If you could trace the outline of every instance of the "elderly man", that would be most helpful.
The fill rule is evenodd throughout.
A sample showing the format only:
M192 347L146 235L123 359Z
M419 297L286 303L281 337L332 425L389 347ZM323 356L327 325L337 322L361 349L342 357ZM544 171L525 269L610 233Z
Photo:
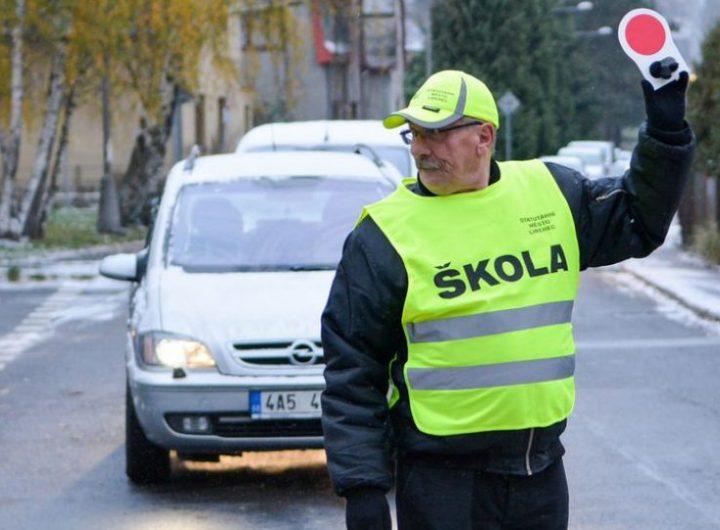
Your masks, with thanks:
M408 126L402 133L419 167L419 178L405 181L393 195L367 207L346 242L322 321L322 336L327 366L322 418L330 473L337 493L347 498L346 517L348 529L389 529L391 525L386 493L392 486L395 459L397 520L400 529L562 529L568 526L568 494L560 438L574 403L574 350L571 315L581 269L648 255L663 242L687 178L694 139L684 117L687 74L657 91L643 81L648 122L642 127L629 170L624 177L589 180L568 168L535 160L496 163L493 154L499 122L494 98L483 82L461 71L442 71L428 78L407 107L385 118L386 127Z

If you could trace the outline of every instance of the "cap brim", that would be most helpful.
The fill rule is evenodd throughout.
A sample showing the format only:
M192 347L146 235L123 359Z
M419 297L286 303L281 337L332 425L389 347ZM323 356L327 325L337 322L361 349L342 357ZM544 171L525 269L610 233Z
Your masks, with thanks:
M422 108L410 107L406 107L387 116L383 121L384 127L390 129L398 127L408 122L410 122L424 128L431 129L441 128L451 124L462 118L462 114L455 114L449 111L440 110L436 112Z

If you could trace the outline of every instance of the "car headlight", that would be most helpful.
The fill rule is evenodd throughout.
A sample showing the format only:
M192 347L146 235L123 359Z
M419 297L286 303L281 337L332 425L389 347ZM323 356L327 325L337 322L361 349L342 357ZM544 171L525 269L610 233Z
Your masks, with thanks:
M210 368L216 366L215 360L207 347L202 343L194 339L184 336L161 332L150 332L140 335L140 354L144 363L150 365L165 366L173 368Z

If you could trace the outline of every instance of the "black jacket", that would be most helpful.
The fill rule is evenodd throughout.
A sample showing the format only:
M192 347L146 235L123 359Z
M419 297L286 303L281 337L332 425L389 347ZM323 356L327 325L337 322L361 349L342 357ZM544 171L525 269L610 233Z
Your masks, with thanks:
M443 437L424 434L417 429L410 413L402 367L407 357L407 347L401 325L401 314L407 290L407 276L401 258L371 218L365 218L348 237L322 319L322 338L326 362L325 378L327 386L322 397L322 421L330 474L338 494L345 495L353 488L374 487L388 491L392 486L392 457L395 450L409 458L429 458L500 473L527 474L543 470L565 452L559 438L565 427L565 420L546 428L491 432ZM623 177L590 180L564 166L548 163L548 167L570 207L576 226L581 268L608 265L632 257L644 257L662 244L679 201L689 170L694 143L692 132L687 126L683 131L672 133L642 129L628 172ZM388 371L400 393L400 401L389 411L387 401ZM494 161L491 168L491 184L503 177ZM431 194L419 182L412 191L422 194Z

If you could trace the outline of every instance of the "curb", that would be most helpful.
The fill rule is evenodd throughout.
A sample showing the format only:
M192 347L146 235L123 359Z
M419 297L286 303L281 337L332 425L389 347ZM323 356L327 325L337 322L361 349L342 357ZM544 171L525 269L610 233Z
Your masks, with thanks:
M107 245L100 245L75 249L64 249L41 251L31 251L28 255L13 257L4 257L0 256L0 268L13 266L28 267L51 264L64 261L79 260L87 260L100 259L110 254L126 252L136 252L142 249L143 241L139 240Z
M645 277L640 273L627 266L621 266L621 270L628 273L647 286L652 288L666 296L685 308L695 313L699 317L714 322L720 323L720 314L702 307L695 305L673 291L661 286Z

